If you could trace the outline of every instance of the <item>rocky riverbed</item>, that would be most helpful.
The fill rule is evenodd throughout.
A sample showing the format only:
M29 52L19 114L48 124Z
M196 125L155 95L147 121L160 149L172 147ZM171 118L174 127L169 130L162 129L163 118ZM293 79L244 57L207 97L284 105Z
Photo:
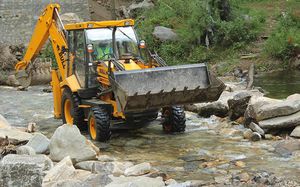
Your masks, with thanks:
M268 134L260 137L261 141L254 141L250 138L245 137L250 130L244 127L242 119L230 113L231 117L238 118L233 121L227 117L228 113L221 117L209 115L204 118L193 112L187 112L187 128L185 134L167 135L162 132L159 118L147 127L136 131L123 131L115 132L109 143L101 143L97 142L89 143L75 130L68 131L71 127L61 126L61 120L53 120L52 94L42 92L43 86L31 87L26 91L18 91L14 88L8 87L0 87L0 112L7 120L11 125L10 129L17 127L18 134L13 134L18 141L10 140L10 147L1 142L7 148L11 148L8 153L16 153L20 155L6 155L1 162L6 171L10 167L17 169L16 163L27 163L33 162L37 164L39 169L33 170L36 177L35 184L47 186L85 185L115 186L126 185L130 182L139 186L160 186L164 185L179 186L193 186L254 185L299 186L300 166L300 144L299 139L295 139L289 136L290 131L284 136ZM62 149L54 143L63 141L62 133L70 138L76 135L82 144L79 148L69 140ZM47 137L38 134L21 132L27 130L27 125L32 122L36 123L36 130ZM33 143L37 135L39 141L44 140L49 146L36 148ZM2 183L8 184L10 175L1 171ZM0 136L8 135L7 128L0 128ZM240 89L235 86L230 86L229 94ZM31 177L26 178L25 174L17 173L30 183ZM84 158L73 155L75 154L82 156L82 149L87 150ZM68 171L66 175L61 175L61 170ZM260 92L252 91L256 95L260 95ZM59 155L59 153L70 153L67 155ZM87 132L81 132L87 138ZM33 156L26 156L26 154L36 154ZM62 129L69 132L61 133ZM253 129L249 134L253 135ZM15 151L15 147L20 147ZM19 146L28 144L24 147Z

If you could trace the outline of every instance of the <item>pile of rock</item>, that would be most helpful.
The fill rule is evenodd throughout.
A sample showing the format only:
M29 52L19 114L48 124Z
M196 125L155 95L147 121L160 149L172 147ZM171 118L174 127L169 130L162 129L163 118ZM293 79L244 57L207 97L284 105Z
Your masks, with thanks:
M100 155L100 149L84 137L76 126L64 125L57 128L50 140L41 133L30 134L11 127L2 116L0 119L0 141L4 136L7 142L17 141L12 152L6 153L0 162L0 186L66 186L126 186L130 185L139 186L165 186L165 182L170 178L165 174L160 172L148 163L142 163L135 165L131 162L127 162L117 161L117 159L106 155ZM5 141L1 141L0 148Z
M295 94L288 97L284 100L271 99L263 96L264 94L257 90L242 90L233 88L229 88L223 92L218 101L207 103L203 103L186 106L186 109L190 111L195 112L202 117L209 117L213 115L223 118L228 116L231 121L235 121L245 126L248 130L244 131L244 138L256 141L260 140L261 138L272 139L274 135L279 135L283 132L291 132L290 136L297 138L300 138L300 94Z

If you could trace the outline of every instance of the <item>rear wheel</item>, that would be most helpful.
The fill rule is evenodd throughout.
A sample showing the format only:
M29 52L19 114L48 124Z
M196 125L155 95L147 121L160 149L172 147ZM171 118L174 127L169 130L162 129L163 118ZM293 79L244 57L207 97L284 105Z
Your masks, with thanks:
M77 96L77 94L70 92L72 91L68 88L65 88L62 95L62 119L64 124L68 124L72 125L73 124L77 126L80 130L86 130L86 125L84 121L84 112L82 108L79 108L80 100L79 96Z
M163 129L165 133L180 132L184 132L186 127L185 121L186 123L185 113L183 107L174 106L172 107L163 108L162 112L162 116L164 119L163 124L162 122Z
M91 108L88 119L88 129L91 139L99 141L104 142L109 140L111 136L110 123L110 115L104 108L98 107L94 107L92 108Z

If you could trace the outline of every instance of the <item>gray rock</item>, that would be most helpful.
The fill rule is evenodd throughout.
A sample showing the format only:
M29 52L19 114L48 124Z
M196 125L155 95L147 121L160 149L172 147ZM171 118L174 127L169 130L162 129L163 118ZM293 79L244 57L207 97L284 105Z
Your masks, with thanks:
M26 145L32 147L35 151L37 154L41 154L46 153L49 149L50 140L45 136L44 135L39 133L35 133L34 135L29 141Z
M176 33L171 29L166 27L160 26L156 26L154 29L153 33L152 33L154 37L158 38L161 41L173 41L177 40L178 37Z
M150 163L140 163L142 164L138 164L126 169L124 173L127 176L138 176L146 174L150 172L151 171L151 167Z
M266 140L273 140L274 138L275 137L271 134L265 134L264 136Z
M287 116L283 116L269 119L265 120L259 122L259 126L264 129L284 128L287 128L294 127L300 124L300 112L297 112L297 113Z
M245 91L246 92L243 92L236 94L233 98L228 100L229 112L229 116L231 120L235 120L242 116L244 116L244 114L248 105L248 103L251 97L251 95L250 93Z
M131 162L109 162L91 161L82 161L84 162L80 162L75 165L76 168L85 170L90 171L94 172L92 173L107 174L112 174L115 176L119 176L124 174L125 170L133 165Z
M256 132L253 132L253 133L250 139L253 141L260 141L262 138L260 134Z
M200 180L190 180L182 183L172 184L168 186L170 187L197 187L204 186L208 184L208 182Z
M96 187L97 186L105 186L110 183L112 182L112 180L108 175L102 174L91 174L93 175L89 175L85 180L84 178L83 182L85 185L86 186Z
M8 139L13 140L24 141L28 141L31 137L32 139L32 134L24 132L21 131L15 128L0 128L0 138L5 138L7 135Z
M36 155L36 153L34 149L32 147L24 145L25 146L21 146L16 148L16 153L19 155Z
M117 159L111 156L105 155L99 155L98 157L98 161L103 162L112 162L117 160Z
M53 166L53 162L45 155L21 155L9 154L4 157L1 162L5 165L8 164L17 164L24 165L28 164L35 165L38 167L39 167L44 171L50 170Z
M132 186L136 187L140 186L145 187L161 187L165 186L165 184L162 179L161 177L153 178L146 177L142 176L137 176L139 177L112 177L112 182L105 187L125 187Z
M10 128L11 126L7 120L0 114L0 128Z
M75 23L82 22L82 19L80 18L79 17L77 14L73 13L65 13L61 15L60 15L62 22L65 24Z
M26 187L37 186L41 186L42 184L42 180L44 175L42 167L41 167L37 164L33 163L21 162L10 162L8 158L6 160L6 161L1 160L0 165L0 186L22 186ZM6 158L11 156L7 155ZM19 156L21 155L16 155Z
M204 104L200 104L196 107L198 107L197 112L199 116L205 117L209 117L213 115L220 117L226 117L228 113L228 107L221 102L219 101L215 101L217 102L213 102Z
M86 139L82 134L81 136L79 129L74 124L73 126L65 124L65 125L58 127L54 133L50 141L50 147L49 145L50 153L50 158L55 161L59 161L68 156L76 162L78 162L88 160L95 160L98 153L95 150L94 146L89 142Z
M259 127L256 123L252 122L251 122L249 126L249 128L253 131L258 133L262 136L264 136L265 133L263 129Z
M48 171L46 176L44 177L43 182L43 186L48 185L51 183L56 182L60 180L65 180L70 178L74 175L75 171L75 168L74 168L70 157L68 156L67 156L53 167L50 171Z
M127 9L128 12L126 13L133 17L135 17L136 13L141 10L148 9L150 9L154 7L154 4L150 1L152 0L145 0L143 1L138 3L134 3L130 5Z
M300 126L297 126L292 132L290 135L290 136L298 138L300 138Z

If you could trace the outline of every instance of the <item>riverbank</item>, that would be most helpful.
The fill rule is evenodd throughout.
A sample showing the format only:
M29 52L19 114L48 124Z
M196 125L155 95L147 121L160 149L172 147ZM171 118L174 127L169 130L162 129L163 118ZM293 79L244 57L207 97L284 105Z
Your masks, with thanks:
M158 180L166 184L167 179L173 179L180 183L188 184L195 180L202 185L243 185L247 184L258 185L258 184L265 185L280 184L282 186L297 186L298 177L300 173L299 168L300 159L299 154L299 141L290 137L272 136L270 138L255 142L244 138L244 134L248 129L243 125L225 118L213 116L206 118L200 117L196 114L191 112L187 112L187 128L185 134L167 135L162 132L159 118L146 128L134 131L127 131L115 132L109 143L92 142L98 147L100 147L100 155L106 155L113 160L108 162L129 162L133 165L144 163L149 163L152 169L159 172L162 176L169 176ZM0 87L1 114L3 114L13 126L26 127L29 122L35 122L37 125L37 131L44 133L50 140L57 127L61 126L61 121L53 119L52 98L51 93L46 93L42 92L44 87L40 86L31 87L24 92L8 87ZM236 83L231 89L237 88L242 85ZM83 132L84 137L88 137L87 133ZM288 185L288 181L297 181L294 183L292 182ZM293 144L295 147L288 147ZM56 160L53 165L57 165ZM90 172L91 168L86 168Z

